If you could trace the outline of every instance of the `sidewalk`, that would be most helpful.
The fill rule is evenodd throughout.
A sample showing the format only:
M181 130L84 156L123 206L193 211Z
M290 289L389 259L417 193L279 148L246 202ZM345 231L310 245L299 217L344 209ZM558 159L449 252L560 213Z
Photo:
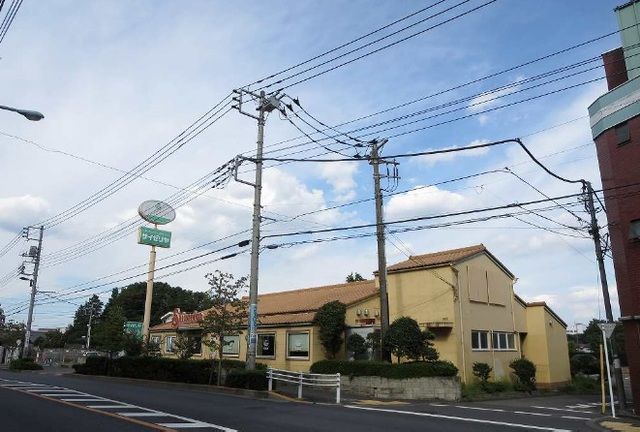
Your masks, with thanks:
M631 418L627 418L623 417L614 419L612 418L599 421L599 425L605 430L613 431L626 432L640 432L640 419Z

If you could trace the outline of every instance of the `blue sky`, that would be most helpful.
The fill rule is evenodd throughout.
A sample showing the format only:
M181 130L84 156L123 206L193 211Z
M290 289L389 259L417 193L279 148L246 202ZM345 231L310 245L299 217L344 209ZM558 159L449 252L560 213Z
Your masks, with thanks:
M312 57L433 3L412 1L236 2L208 1L164 2L30 2L24 3L0 48L0 82L4 83L2 104L39 109L47 118L36 124L7 113L0 115L0 162L4 180L0 185L0 243L6 244L19 228L65 210L118 177L119 173L57 153L44 151L8 134L125 170L144 159L236 87ZM462 84L617 30L613 9L620 1L586 0L499 1L397 45L285 90L317 118L330 124L338 124ZM532 228L521 221L511 219L396 235L387 249L390 264L407 256L483 242L518 278L516 293L529 300L547 300L568 323L581 322L602 314L591 242ZM391 139L383 152L390 154L467 145L472 143L519 137L553 169L570 178L587 178L599 185L597 163L586 116L588 105L607 88L602 80L524 103ZM372 196L370 167L363 163L343 164L290 164L265 170L264 211L290 216ZM353 129L511 84L498 101L476 98L455 107L460 110L388 132L396 133L445 121L603 76L602 67L530 90L518 81L593 57L620 45L616 34L561 55L347 126ZM341 282L351 270L370 276L376 267L374 238L291 247L264 252L261 264L261 293ZM389 220L539 199L541 195L509 174L499 173L387 198L386 211ZM398 191L506 165L550 196L578 192L574 186L560 183L537 169L518 148L508 146L451 157L402 159ZM146 175L181 188L238 154L255 148L256 123L234 111ZM231 182L224 190L210 191L178 209L178 219L171 226L175 243L165 256L249 227L252 192L247 186ZM44 253L54 253L133 216L141 200L171 196L175 189L140 178L121 191L68 222L46 232ZM147 250L131 235L93 253L87 247L80 258L42 270L40 289L57 291L146 262ZM265 234L374 221L371 201L295 220L265 225ZM203 274L218 267L239 275L248 273L248 255L168 277L167 282L196 290L205 290ZM44 327L66 325L76 307L70 303L38 306L34 325ZM0 288L0 302L6 310L16 310L27 297L26 283L17 280ZM272 113L266 128L266 145L299 136L298 131ZM485 2L472 0L436 19L415 27L417 31ZM20 263L18 247L0 260L2 275ZM562 209L547 214L554 220L574 227L575 218ZM565 228L530 213L521 218L566 233ZM614 307L617 311L613 269L608 265ZM439 11L463 2L447 0L432 10ZM25 319L22 311L11 318ZM109 290L109 284L91 292ZM407 22L428 16L428 11Z

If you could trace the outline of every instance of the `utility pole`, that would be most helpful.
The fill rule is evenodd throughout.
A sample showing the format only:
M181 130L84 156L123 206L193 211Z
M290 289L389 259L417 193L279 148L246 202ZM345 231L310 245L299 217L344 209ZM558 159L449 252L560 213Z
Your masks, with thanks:
M593 196L595 193L591 184L589 181L583 181L583 188L586 195L586 208L590 215L590 223L589 230L594 242L596 258L598 265L607 322L612 323L614 322L609 293L608 284L604 262L604 256L594 202ZM621 370L620 361L616 352L612 350L613 357L614 375L619 404L623 408L626 403L626 399L624 389L624 383Z
M234 171L234 177L236 181L252 186L254 190L254 198L252 222L251 259L249 294L248 343L246 362L246 369L255 370L257 341L257 311L258 289L259 259L261 215L261 201L263 161L264 129L267 113L279 108L280 100L274 95L267 96L263 90L258 94L243 89L233 91L239 96L233 98L237 103L234 107L242 114L257 120L258 127L257 140L255 183L239 180L237 170L241 162L237 161ZM243 96L247 94L257 101L258 105L257 109L258 115L251 114L242 110Z
M87 350L90 348L91 332L92 327L93 307L93 303L91 303L90 306L90 313L87 328L86 348Z
M35 299L37 291L37 284L41 253L43 238L44 226L39 226L38 245L35 253L33 277L30 282L31 286L31 291L30 302L26 327L25 338L22 349L21 356L22 358L26 354L28 355L30 351L30 346L31 328L32 324ZM29 230L33 227L27 227L27 240L29 237ZM30 257L33 254L29 253Z
M380 313L381 325L381 329L380 340L383 341L389 327L389 306L387 284L387 268L386 261L383 202L382 189L380 184L381 176L379 167L380 163L389 163L380 159L379 152L388 141L386 138L381 140L373 140L372 145L370 159L370 163L373 167L373 174L376 212L377 252L378 258L378 273L380 292L380 301L381 309ZM383 361L391 362L391 353L381 347L381 355ZM398 179L397 171L391 176L386 176L394 179ZM394 167L397 165L393 162Z

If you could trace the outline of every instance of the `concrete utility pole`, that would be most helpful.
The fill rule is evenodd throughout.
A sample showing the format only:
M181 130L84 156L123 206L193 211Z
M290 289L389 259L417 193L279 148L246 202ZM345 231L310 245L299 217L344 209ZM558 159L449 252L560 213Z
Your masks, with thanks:
M246 369L255 370L257 341L257 311L258 289L259 257L261 216L261 200L262 184L264 129L267 114L280 106L280 100L273 95L267 96L263 90L258 94L242 89L233 91L239 96L233 98L238 104L233 106L242 114L257 120L258 128L257 141L255 183L240 180L237 175L237 164L234 171L235 180L254 187L254 198L252 224L251 259L249 292L248 345L246 361ZM258 116L242 110L243 94L249 94L258 104Z
M91 303L90 306L90 313L87 328L86 348L86 349L90 349L91 331L92 327L93 307L93 303Z
M379 167L381 160L378 153L387 142L387 138L381 140L373 140L371 150L370 163L373 167L373 173L376 213L377 250L378 258L378 273L380 292L380 301L381 309L380 313L381 325L381 330L380 339L382 341L389 328L389 307L387 285L387 271L385 245L383 202L382 190L380 184L381 177ZM381 349L382 360L391 362L391 356L388 351Z
M28 356L30 349L30 341L35 299L37 291L37 284L41 253L43 238L44 226L39 226L38 244L35 256L34 265L33 277L30 282L31 286L31 292L29 309L26 327L25 338L22 349L21 356L22 358L26 353ZM27 227L27 237L28 238L31 227Z
M608 287L607 277L604 262L604 256L594 202L593 196L595 193L591 184L589 181L584 181L583 184L586 195L586 208L590 215L590 223L589 230L594 242L596 258L598 265L607 322L612 323L614 322ZM621 368L620 361L616 352L612 349L614 373L614 377L616 384L616 389L620 406L624 407L626 403L626 399L624 389L624 383Z

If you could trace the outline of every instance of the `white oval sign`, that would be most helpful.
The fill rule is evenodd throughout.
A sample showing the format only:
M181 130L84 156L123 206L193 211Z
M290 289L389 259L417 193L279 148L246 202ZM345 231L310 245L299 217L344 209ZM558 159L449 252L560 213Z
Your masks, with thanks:
M139 215L145 220L152 223L160 225L168 224L174 220L176 216L175 210L168 204L157 200L148 200L139 205L138 211Z

